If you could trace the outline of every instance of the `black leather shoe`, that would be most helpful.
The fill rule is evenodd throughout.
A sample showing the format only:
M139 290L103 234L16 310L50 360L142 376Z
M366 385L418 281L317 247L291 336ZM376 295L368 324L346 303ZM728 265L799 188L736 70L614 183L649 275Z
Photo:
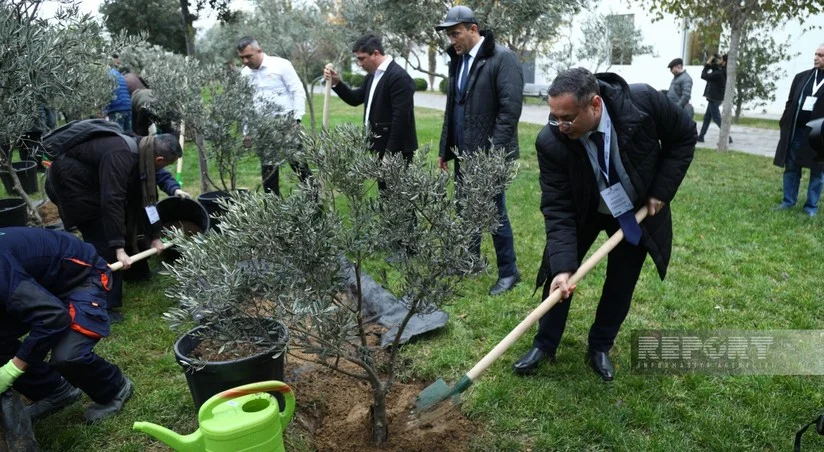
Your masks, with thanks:
M520 281L521 277L520 273L514 273L516 274L507 277L499 278L489 292L489 296L494 296L499 295L505 292L510 290Z
M536 372L540 364L545 360L549 361L551 363L555 363L556 357L554 353L545 352L538 348L533 347L516 362L513 365L513 371L519 375L530 375Z
M609 358L608 353L596 351L588 351L588 361L591 368L605 381L612 381L614 377L614 371L613 366Z

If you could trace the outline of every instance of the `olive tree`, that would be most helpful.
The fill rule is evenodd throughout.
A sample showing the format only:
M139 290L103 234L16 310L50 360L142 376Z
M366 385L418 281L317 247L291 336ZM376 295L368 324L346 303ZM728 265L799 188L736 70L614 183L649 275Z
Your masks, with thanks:
M455 296L461 280L475 264L470 244L477 234L496 230L499 221L494 199L514 178L514 168L500 149L461 157L462 183L457 199L451 174L437 169L424 149L409 165L400 155L387 155L379 165L367 146L362 129L349 125L304 138L304 156L316 169L313 177L285 198L255 193L233 202L221 220L222 233L188 238L178 233L183 258L170 271L175 281L167 294L182 304L166 316L175 325L197 315L203 323L216 324L229 313L240 317L252 312L284 319L290 329L294 344L312 361L370 385L373 399L371 409L371 435L377 446L389 438L386 400L398 372L401 337L412 318L445 305ZM365 269L376 264L375 257L397 252L399 257L388 264L398 273L391 288L408 311L396 325L388 356L377 353L379 348L368 340L362 279ZM386 187L376 194L377 179L383 181ZM351 280L346 276L349 270L356 276Z
M68 4L60 8L49 21L41 16L42 3L22 0L1 0L0 5L0 75L0 136L0 161L10 173L14 181L15 190L27 203L31 214L40 223L40 218L31 200L24 192L11 166L11 151L22 135L36 126L43 106L47 105L56 109L71 108L81 111L99 111L112 97L113 81L107 76L106 57L114 43L105 41L100 33L100 26L88 15L81 15L76 4Z

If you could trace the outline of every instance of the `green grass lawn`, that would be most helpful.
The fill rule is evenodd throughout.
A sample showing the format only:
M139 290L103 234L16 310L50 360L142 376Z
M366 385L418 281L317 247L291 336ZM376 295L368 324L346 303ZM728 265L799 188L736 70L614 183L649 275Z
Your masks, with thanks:
M770 209L781 200L780 172L769 159L733 152L723 154L700 148L674 204L674 254L666 281L660 282L649 260L636 289L632 308L611 355L617 368L615 382L605 385L584 363L586 340L603 280L603 263L579 284L556 366L546 366L532 378L518 378L509 370L512 363L531 346L531 333L522 339L464 395L464 414L484 425L486 433L469 445L476 450L789 450L796 429L813 418L824 405L821 377L769 376L633 376L630 371L630 334L633 329L824 329L821 275L824 268L821 218L806 219L799 210L776 212ZM185 434L197 428L193 405L182 371L174 361L172 345L176 337L159 316L176 302L163 296L167 281L157 276L151 283L127 284L124 306L127 321L113 326L112 336L97 347L98 353L119 365L135 382L135 394L121 414L91 428L82 424L82 403L38 423L35 431L45 451L141 451L159 448L148 436L130 431L133 421L151 421ZM454 383L540 302L532 287L544 245L544 225L539 209L538 169L533 145L539 126L520 126L521 155L519 175L507 194L523 283L502 297L490 298L486 293L495 280L494 272L464 282L461 297L445 309L452 314L449 327L403 349L413 365L403 373L428 381L441 377ZM437 145L443 113L418 109L416 118L421 145ZM362 120L362 109L347 107L334 98L331 123ZM187 147L183 187L196 192L196 161ZM241 186L253 187L260 182L256 161L245 166ZM806 450L818 450L824 441L813 433L805 438ZM484 237L483 251L494 262L490 237ZM306 446L291 438L292 450L305 450ZM284 169L286 186L295 180L290 170ZM318 121L322 103L317 101Z

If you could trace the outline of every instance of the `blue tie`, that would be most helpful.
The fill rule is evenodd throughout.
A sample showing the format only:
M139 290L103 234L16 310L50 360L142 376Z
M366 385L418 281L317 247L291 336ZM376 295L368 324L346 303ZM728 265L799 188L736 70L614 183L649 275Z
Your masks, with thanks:
M463 67L460 81L459 86L459 94L463 95L465 91L468 82L468 78L470 63L471 55L467 53L463 55Z
M595 131L591 136L592 141L596 144L598 165L603 172L609 175L609 179L606 186L614 185L614 183L620 183L620 179L611 160L607 166L605 161L604 138L604 133ZM616 219L621 229L624 233L626 241L637 246L640 242L642 232L635 218L634 212L630 210L620 215Z

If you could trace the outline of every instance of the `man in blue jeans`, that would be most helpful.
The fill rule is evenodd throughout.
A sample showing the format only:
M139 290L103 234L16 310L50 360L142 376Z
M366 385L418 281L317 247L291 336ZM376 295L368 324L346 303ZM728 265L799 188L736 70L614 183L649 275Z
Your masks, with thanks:
M12 388L35 402L27 409L33 419L42 417L77 401L85 392L95 403L83 413L87 423L95 423L119 412L132 392L132 383L117 367L95 354L93 348L100 339L109 335L110 328L106 310L106 295L111 277L106 261L99 257L92 246L65 232L36 228L0 228L0 365L0 393ZM51 356L48 365L44 360L50 352Z
M806 123L824 117L824 101L820 101L824 94L824 42L816 49L813 60L813 68L799 73L794 77L785 109L780 121L780 138L773 163L784 168L783 179L783 199L777 209L782 210L796 206L800 184L802 168L810 168L810 177L806 201L803 208L807 216L814 217L818 210L818 203L824 184L824 164L814 161L815 153L810 146L808 140L809 128Z
M704 138L712 121L721 129L721 113L720 108L725 96L726 82L727 78L726 74L727 54L720 57L716 54L709 58L702 71L701 78L707 81L706 86L704 91L704 95L708 102L707 109L704 115L702 127L699 135L696 140L699 142L704 142ZM729 143L734 141L729 136Z

